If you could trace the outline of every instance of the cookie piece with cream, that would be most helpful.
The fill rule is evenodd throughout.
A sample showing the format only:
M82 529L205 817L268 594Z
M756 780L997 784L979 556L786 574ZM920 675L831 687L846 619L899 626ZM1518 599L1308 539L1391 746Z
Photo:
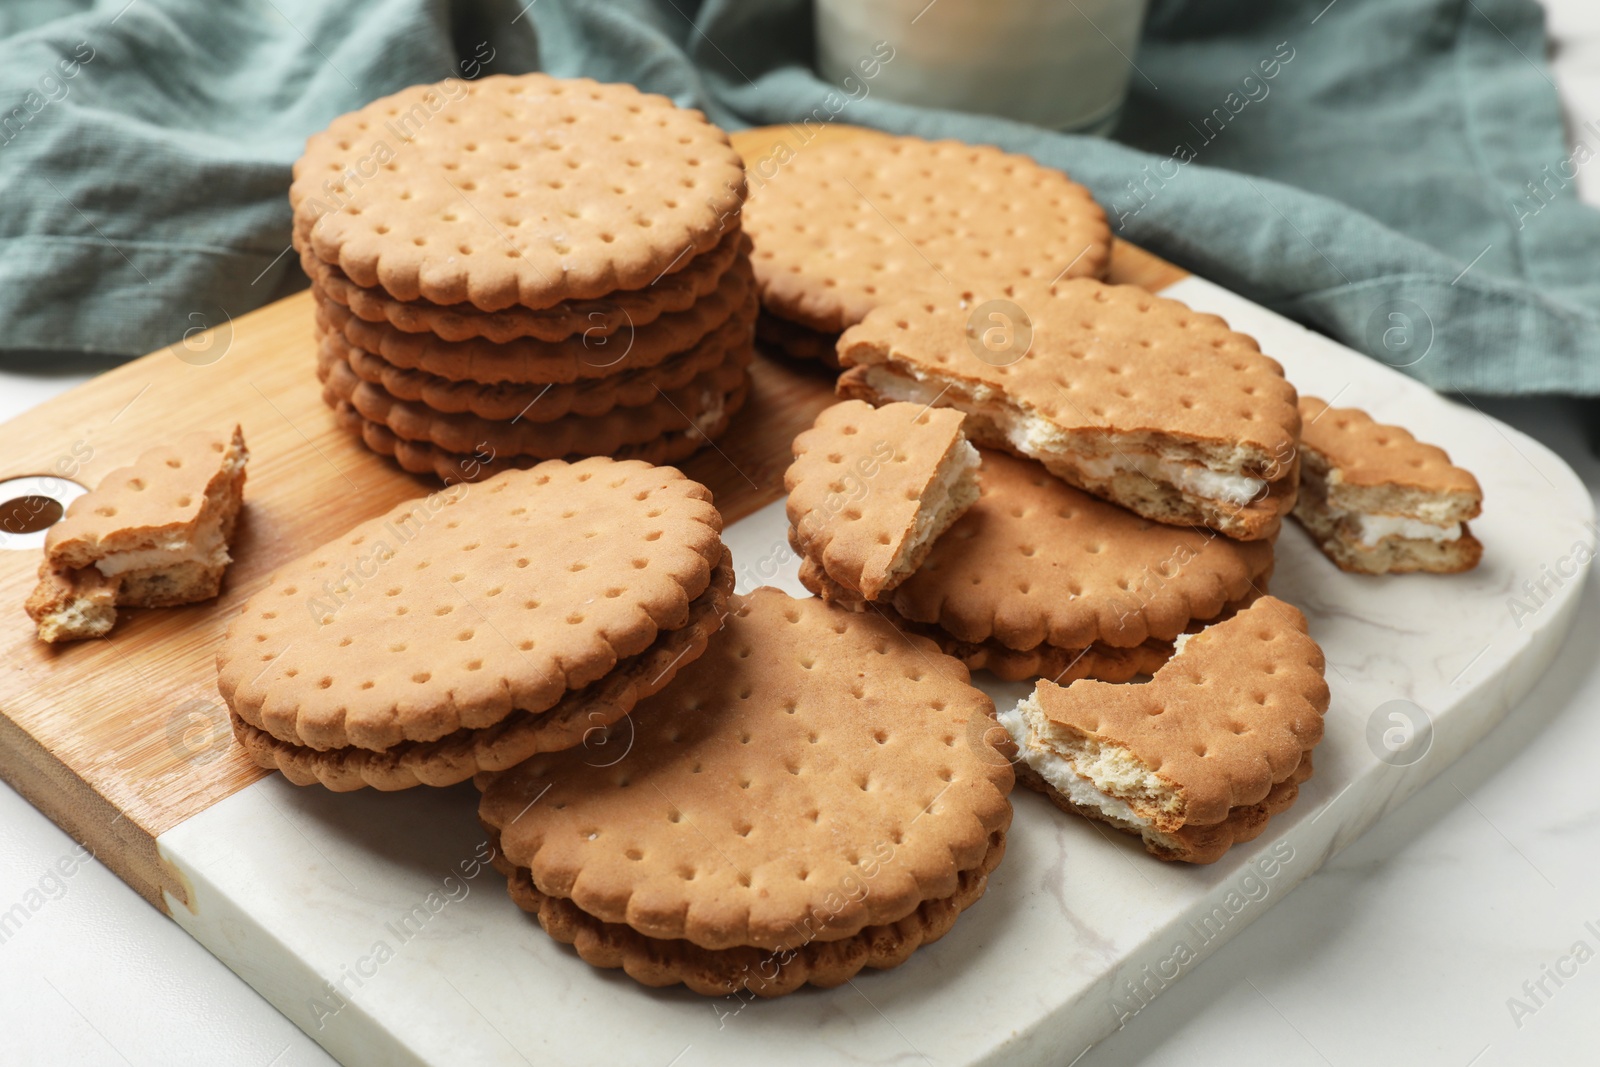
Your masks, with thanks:
M1300 399L1302 480L1298 501L1293 513L1328 558L1344 570L1372 574L1417 572L1458 573L1477 566L1484 548L1471 532L1467 521L1481 514L1482 490L1473 474L1453 464L1444 450L1418 441L1406 429L1377 422L1357 408L1332 408L1319 398L1305 397Z

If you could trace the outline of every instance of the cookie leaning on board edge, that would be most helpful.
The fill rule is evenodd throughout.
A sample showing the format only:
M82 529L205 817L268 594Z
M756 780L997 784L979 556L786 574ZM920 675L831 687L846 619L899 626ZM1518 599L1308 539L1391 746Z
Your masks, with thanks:
M1481 513L1482 491L1473 474L1451 463L1445 450L1420 442L1406 429L1377 422L1357 408L1332 408L1319 398L1301 397L1301 490L1293 514L1327 556L1343 570L1373 574L1414 572L1457 573L1476 567L1484 550L1466 523Z
M1224 320L1138 288L1076 278L1048 286L1012 287L987 293L939 291L878 308L840 338L840 395L879 403L900 400L953 407L968 414L967 433L979 444L1039 460L1058 477L1153 520L1169 524L1206 526L1241 541L1273 537L1295 501L1300 420L1295 389L1251 337L1230 330ZM1003 339L994 350L985 346L997 325Z
M859 401L845 401L824 409L811 428L797 436L792 445L795 458L785 474L790 543L799 555L824 571L830 580L816 591L826 599L836 599L859 610L902 582L921 565L937 538L977 500L979 455L962 433L963 416L956 411L899 403L877 408Z
M1170 656L1174 639L1195 624L1218 618L1264 593L1274 565L1273 541L1238 542L1207 530L1157 524L1068 485L1035 462L980 448L979 498L933 545L922 564L874 606L910 631L933 639L972 669L986 668L1004 679L1093 677L1122 682L1152 670ZM801 559L800 581L816 593L830 580L810 558Z
M515 901L595 967L619 967L647 986L685 984L696 993L781 995L806 984L838 986L866 967L892 967L948 930L960 911L977 901L1001 856L1011 818L1012 769L992 739L992 702L970 683L966 670L921 639L904 637L882 619L764 588L730 600L731 615L705 655L636 709L626 754L601 766L578 751L538 756L504 773L479 776L480 813Z
M168 607L216 597L230 559L229 548L241 504L249 454L237 424L229 434L200 431L142 453L132 465L111 471L92 490L70 503L63 519L48 530L37 586L25 604L42 640L52 643L106 635L115 625L118 607Z
M239 740L258 763L281 770L297 784L321 783L335 789L453 784L481 770L507 767L538 751L581 745L586 733L615 721L701 653L722 619L733 573L709 491L672 468L597 458L573 464L556 461L406 502L282 568L231 620L218 653L218 683Z
M1017 749L1019 780L1062 807L1140 836L1147 850L1161 859L1214 863L1234 844L1259 836L1269 818L1289 807L1311 770L1311 751L1321 739L1329 698L1323 652L1308 634L1304 614L1274 597L1264 597L1231 618L1181 639L1176 653L1144 686L1077 681L1065 687L1041 680L1032 694L998 716Z

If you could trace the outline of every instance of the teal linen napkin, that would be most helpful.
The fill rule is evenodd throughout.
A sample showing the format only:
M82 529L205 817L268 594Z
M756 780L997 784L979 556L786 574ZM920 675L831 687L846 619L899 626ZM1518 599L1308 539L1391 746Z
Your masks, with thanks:
M1563 140L1538 7L1527 0L1157 0L1117 142L1062 135L1013 122L891 103L870 89L834 96L808 69L813 37L806 0L422 0L274 0L236 6L198 0L115 0L53 4L32 0L0 15L0 351L142 354L305 285L288 245L287 173L305 138L338 114L413 82L535 69L635 83L705 110L724 126L800 121L815 115L899 132L993 143L1071 172L1106 205L1119 235L1440 387L1480 393L1600 392L1600 214L1577 203Z

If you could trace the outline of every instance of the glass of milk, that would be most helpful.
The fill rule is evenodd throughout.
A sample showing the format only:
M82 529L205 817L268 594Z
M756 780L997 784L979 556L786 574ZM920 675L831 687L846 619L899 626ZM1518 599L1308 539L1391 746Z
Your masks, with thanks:
M1130 76L1143 78L1133 64L1147 0L917 0L817 0L815 11L819 71L823 79L842 86L854 99L871 92L905 103L996 115L1065 131L1107 134L1118 119Z

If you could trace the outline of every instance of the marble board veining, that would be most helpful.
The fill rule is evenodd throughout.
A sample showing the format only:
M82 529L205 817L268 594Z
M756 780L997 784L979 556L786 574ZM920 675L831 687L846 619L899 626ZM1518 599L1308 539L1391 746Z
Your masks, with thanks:
M1475 742L1525 695L1564 639L1599 532L1584 487L1559 458L1523 434L1211 284L1191 277L1164 291L1257 337L1301 391L1408 426L1480 476L1487 499L1474 530L1487 547L1481 567L1465 576L1374 578L1339 573L1291 523L1280 537L1272 593L1302 607L1327 655L1332 700L1313 778L1261 837L1207 868L1159 863L1126 839L1019 790L1009 848L985 895L944 939L890 972L867 972L834 991L808 990L771 1002L643 988L620 974L591 969L508 901L502 878L488 866L472 788L337 795L266 778L165 833L158 847L191 885L192 910L169 898L173 918L345 1064L736 1064L1067 1064L1115 1027L1138 1024L1142 1008ZM727 530L745 589L765 582L800 595L780 501ZM978 677L998 703L1013 701L1029 687Z

